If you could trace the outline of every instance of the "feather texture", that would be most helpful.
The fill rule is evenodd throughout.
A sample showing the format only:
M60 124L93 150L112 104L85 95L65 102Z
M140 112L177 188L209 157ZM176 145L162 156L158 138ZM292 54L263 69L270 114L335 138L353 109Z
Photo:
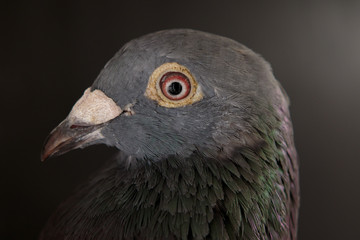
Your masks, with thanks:
M298 202L298 185L296 156L288 126L289 122L274 118L275 123L257 119L258 126L254 127L254 136L258 139L255 145L245 146L233 142L227 153L220 151L217 156L209 157L197 151L185 160L178 156L172 156L157 162L140 162L136 167L128 168L114 163L99 174L88 184L80 188L78 193L63 204L49 222L41 236L42 239L234 239L295 239ZM124 161L119 159L120 164Z

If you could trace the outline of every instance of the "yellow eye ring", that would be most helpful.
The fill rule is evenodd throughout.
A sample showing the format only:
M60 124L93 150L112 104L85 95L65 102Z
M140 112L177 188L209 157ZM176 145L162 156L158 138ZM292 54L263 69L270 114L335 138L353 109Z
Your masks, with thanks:
M186 67L174 62L170 63L166 63L160 66L154 70L149 79L147 88L144 95L153 100L157 101L160 106L171 108L182 107L191 104L200 100L203 98L203 95L200 87L196 81L194 77Z

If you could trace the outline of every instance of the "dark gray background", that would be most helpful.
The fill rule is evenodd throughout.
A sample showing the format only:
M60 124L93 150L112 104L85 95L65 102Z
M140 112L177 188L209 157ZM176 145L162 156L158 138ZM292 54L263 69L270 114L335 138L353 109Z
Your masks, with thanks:
M301 162L301 188L302 196L299 233L299 239L357 239L360 220L360 176L359 126L360 112L360 1L267 1L261 4L257 0L246 3L215 1L133 1L129 2L113 1L99 5L84 1L49 1L41 3L32 1L1 3L1 94L1 156L0 239L35 239L45 221L58 204L68 196L80 182L84 181L101 166L103 159L111 156L115 151L105 146L96 146L83 150L77 150L41 164L39 156L42 144L49 131L62 120L82 93L93 81L105 63L125 42L147 33L163 29L183 27L206 31L230 37L246 45L262 55L272 64L275 75L287 91L292 101L291 109L295 132L295 139Z

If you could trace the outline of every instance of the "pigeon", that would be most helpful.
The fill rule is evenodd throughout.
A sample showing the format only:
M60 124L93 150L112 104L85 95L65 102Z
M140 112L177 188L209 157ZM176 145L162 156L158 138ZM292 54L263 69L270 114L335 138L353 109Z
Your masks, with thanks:
M104 67L94 82L74 105L69 114L50 134L45 143L41 155L42 160L63 154L71 150L97 144L105 144L119 150L112 159L104 159L104 167L62 203L49 219L40 235L40 239L259 239L296 239L299 202L299 173L297 155L294 143L288 96L274 76L270 65L258 54L238 42L225 37L189 29L173 29L152 33L133 40L124 45Z

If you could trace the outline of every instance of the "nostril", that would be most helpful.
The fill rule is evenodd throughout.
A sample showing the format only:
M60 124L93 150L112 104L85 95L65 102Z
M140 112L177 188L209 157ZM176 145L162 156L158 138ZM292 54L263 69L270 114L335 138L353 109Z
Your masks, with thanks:
M74 125L76 124L72 125L71 124L70 129L73 129L82 128L82 129L90 127L91 126L85 125Z

